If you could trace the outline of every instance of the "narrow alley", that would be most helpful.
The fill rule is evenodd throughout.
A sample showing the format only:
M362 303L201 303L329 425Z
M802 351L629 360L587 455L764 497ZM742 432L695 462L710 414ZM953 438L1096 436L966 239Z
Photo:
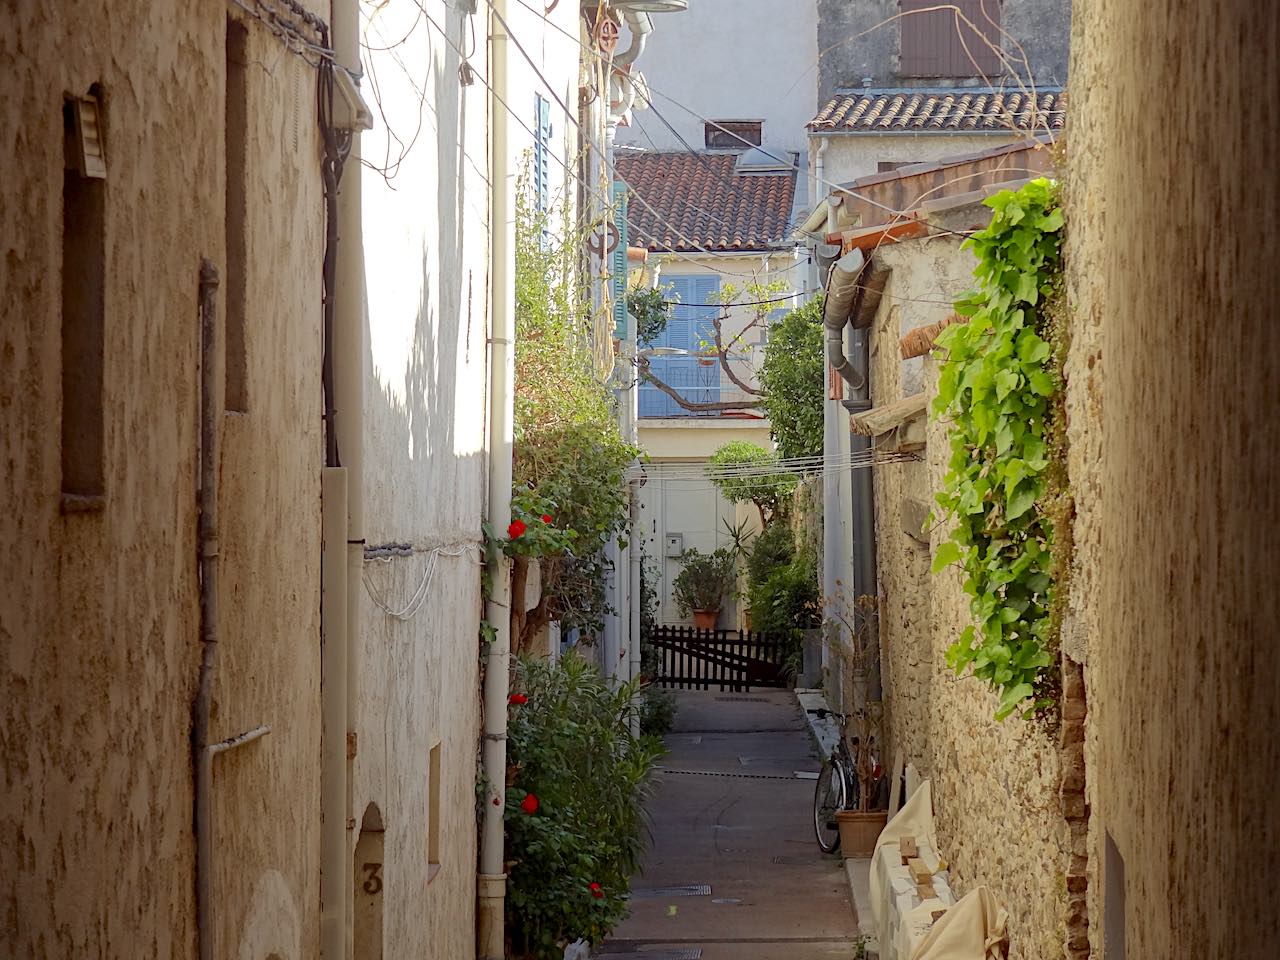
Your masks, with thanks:
M601 957L637 955L648 960L801 960L855 957L857 926L840 858L823 855L815 843L810 819L814 777L819 766L794 694L789 689L726 694L713 691L676 691L678 711L650 805L653 839L642 873L632 881L632 914L606 942Z

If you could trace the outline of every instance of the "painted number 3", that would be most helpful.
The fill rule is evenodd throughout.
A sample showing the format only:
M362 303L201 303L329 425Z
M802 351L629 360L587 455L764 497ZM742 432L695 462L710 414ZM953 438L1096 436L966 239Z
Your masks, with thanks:
M382 867L382 863L363 863L362 869L367 875L362 886L364 892L369 895L376 895L381 892L383 884L380 874Z

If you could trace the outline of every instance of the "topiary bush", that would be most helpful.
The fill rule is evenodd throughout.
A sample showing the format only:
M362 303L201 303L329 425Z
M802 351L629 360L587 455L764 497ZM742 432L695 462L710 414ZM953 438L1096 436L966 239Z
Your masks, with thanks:
M572 652L556 662L535 658L518 659L508 722L508 780L506 792L506 858L510 865L505 908L511 956L528 960L560 960L567 944L581 939L597 944L628 915L628 879L639 865L646 835L644 806L649 796L649 773L663 750L656 738L631 735L630 721L639 708L639 687L635 682L614 687L591 665Z

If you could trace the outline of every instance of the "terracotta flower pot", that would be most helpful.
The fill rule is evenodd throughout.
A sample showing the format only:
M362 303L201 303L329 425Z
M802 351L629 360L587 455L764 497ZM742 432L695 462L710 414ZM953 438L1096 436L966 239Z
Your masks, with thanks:
M841 852L845 858L870 858L874 852L876 841L886 825L888 811L863 811L843 810L836 813L836 817L840 834Z
M719 609L713 609L709 610L704 609L693 611L694 628L701 630L714 630L718 619Z

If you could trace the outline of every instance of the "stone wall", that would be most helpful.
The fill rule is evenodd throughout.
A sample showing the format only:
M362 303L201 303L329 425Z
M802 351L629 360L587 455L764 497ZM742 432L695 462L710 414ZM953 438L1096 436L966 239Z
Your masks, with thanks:
M228 6L122 2L74 9L23 3L10 8L0 37L0 56L8 66L7 95L0 104L0 205L5 227L0 264L0 496L7 518L0 526L0 755L5 785L0 794L0 952L13 957L188 957L195 953L190 717L200 659L196 546L198 351L197 286L201 257L211 258L223 274L220 308L224 318L231 287L225 233L224 99ZM248 22L244 79L246 374L248 404L222 421L221 641L211 734L217 740L265 723L272 733L214 761L216 936L219 956L315 957L319 884L319 516L321 315L318 282L324 239L313 73L256 22ZM82 290L92 272L85 261L63 262L63 94L84 94L100 83L107 175L103 188L104 337L72 380L101 358L105 496L88 511L68 512L62 506L62 281Z
M1280 676L1270 644L1280 612L1275 584L1280 554L1269 519L1280 510L1273 460L1279 434L1280 356L1274 345L1280 202L1273 167L1280 145L1280 124L1260 90L1275 89L1280 21L1257 4L1194 2L1137 7L1114 0L1078 0L1074 28L1068 166L1068 278L1073 310L1067 405L1071 416L1071 479L1077 501L1074 656L1084 661L1088 701L1086 750L1089 812L1089 925L1094 957L1273 956L1280 920L1259 896L1277 880Z
M1061 767L1057 740L1039 724L1018 719L994 720L998 697L972 676L957 678L945 664L945 651L971 619L958 568L930 575L931 553L943 539L944 526L934 522L923 544L912 529L940 487L950 453L945 424L933 422L924 431L928 445L921 461L875 468L883 687L888 729L888 759L898 751L934 784L934 808L940 843L958 894L986 884L1009 911L1010 957L1031 960L1062 956L1065 937L1068 830L1060 809ZM939 365L934 359L901 361L898 339L910 330L945 318L951 300L972 285L973 258L954 237L942 235L881 248L874 256L879 267L891 271L872 329L872 396L877 407L914 392L935 394ZM970 205L950 213L953 228L985 218L985 208Z

